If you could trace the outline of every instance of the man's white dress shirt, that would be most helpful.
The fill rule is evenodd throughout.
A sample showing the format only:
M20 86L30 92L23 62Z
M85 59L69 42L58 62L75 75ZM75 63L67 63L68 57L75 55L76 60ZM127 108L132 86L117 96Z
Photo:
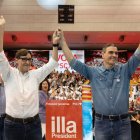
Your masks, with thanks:
M24 74L23 74L16 68L11 67L3 51L0 54L0 73L2 73L3 81L4 81L6 100L6 114L16 118L23 118L32 117L39 113L39 96L38 91L39 85L46 77L48 75L54 70L54 68L58 66L58 64L52 57L49 62L43 66L35 70L31 70L28 72Z

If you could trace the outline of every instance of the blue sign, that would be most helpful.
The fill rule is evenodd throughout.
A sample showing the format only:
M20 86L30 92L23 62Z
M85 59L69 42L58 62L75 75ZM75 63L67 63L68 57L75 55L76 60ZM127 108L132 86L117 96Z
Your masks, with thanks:
M92 133L93 129L93 125L92 114L92 102L84 102L83 100L82 105L82 110L83 124L83 140L93 140L93 131Z

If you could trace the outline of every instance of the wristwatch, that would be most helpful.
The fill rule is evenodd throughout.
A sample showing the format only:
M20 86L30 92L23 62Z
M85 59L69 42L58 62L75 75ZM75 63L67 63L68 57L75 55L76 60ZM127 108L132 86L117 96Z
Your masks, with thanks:
M57 42L57 44L53 44L53 47L57 47L58 49L59 45Z

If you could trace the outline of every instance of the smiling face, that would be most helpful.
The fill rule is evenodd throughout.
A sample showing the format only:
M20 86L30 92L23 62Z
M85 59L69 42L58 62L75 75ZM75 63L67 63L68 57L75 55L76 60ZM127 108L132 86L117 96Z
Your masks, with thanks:
M43 81L42 84L42 90L46 92L48 91L48 82L47 81Z
M29 71L31 64L31 62L32 58L30 53L26 53L28 54L25 56L21 56L18 58L16 60L18 66L16 67L20 70L19 71L23 73L23 74Z
M118 51L117 47L113 46L109 46L105 49L104 50L102 53L102 57L104 61L105 62L103 62L105 67L108 68L112 68L118 60Z

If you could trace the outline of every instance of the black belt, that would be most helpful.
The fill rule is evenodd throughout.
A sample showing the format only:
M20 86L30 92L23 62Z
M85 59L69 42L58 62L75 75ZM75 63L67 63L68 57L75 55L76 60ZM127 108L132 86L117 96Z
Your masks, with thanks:
M129 116L128 114L114 115L106 115L95 113L95 116L98 118L103 119L107 119L113 121L115 121L125 119Z
M39 117L39 115L38 114L33 117L25 118L26 119L18 118L14 118L11 116L7 114L6 113L6 118L14 122L22 123L25 124L30 123L38 119Z
M6 114L2 114L1 113L0 118L5 118Z

